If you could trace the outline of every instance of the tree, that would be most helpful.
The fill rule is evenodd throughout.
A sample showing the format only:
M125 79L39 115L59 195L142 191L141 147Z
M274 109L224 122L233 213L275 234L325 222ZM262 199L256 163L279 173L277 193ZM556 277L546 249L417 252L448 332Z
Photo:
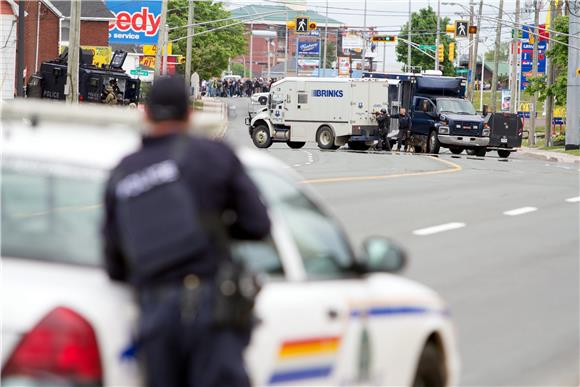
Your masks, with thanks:
M511 42L502 42L500 43L499 52L499 57L498 61L501 62L507 62L509 59L510 46ZM484 54L485 56L485 61L488 62L492 62L494 61L495 49L493 49L488 51Z
M327 47L326 64L326 68L332 68L332 64L337 60L337 51L336 44L328 39ZM323 45L322 45L321 49L324 50Z
M192 64L192 69L198 73L202 79L208 79L214 76L220 76L222 72L227 69L229 59L244 54L246 49L246 42L244 36L244 28L242 24L237 24L220 30L193 37ZM170 0L168 6L168 27L183 27L171 30L169 34L170 40L187 36L188 0ZM231 13L223 7L223 2L197 1L193 3L195 8L195 23L224 19L231 17ZM195 34L222 26L227 26L236 20L216 22L193 27ZM186 55L186 38L174 43L173 50L174 55ZM177 70L183 72L182 64Z
M411 17L412 33L412 42L416 44L425 45L435 45L436 39L436 34L437 16L434 10L429 6L426 8L421 9L417 12L413 12ZM401 27L398 43L396 48L397 60L403 63L407 63L407 43L400 39L408 40L408 22ZM413 46L411 51L412 63L413 66L421 66L423 70L434 68L434 59L423 53ZM440 43L444 45L445 49L445 59L442 63L442 70L444 75L455 75L454 67L448 58L448 50L449 44L455 40L443 32L440 34ZM445 31L445 26L450 23L450 18L444 18L440 19L441 31ZM436 52L431 51L434 56Z
M546 81L546 75L528 78L529 84L525 90L526 94L532 95L537 91L539 94L539 101L542 102L550 95L555 97L555 106L566 106L567 98L567 77L568 55L568 35L555 34L554 38L558 43L553 44L553 47L546 51L546 55L552 59L552 63L556 72L554 84L548 88ZM560 16L555 19L553 29L555 31L568 34L569 28L569 23L568 16Z

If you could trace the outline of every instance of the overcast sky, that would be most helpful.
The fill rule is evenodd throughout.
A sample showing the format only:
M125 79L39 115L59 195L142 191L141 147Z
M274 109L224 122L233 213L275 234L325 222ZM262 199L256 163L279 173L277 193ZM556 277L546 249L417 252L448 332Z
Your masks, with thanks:
M367 25L377 27L385 32L397 33L402 25L408 21L409 0L367 0ZM365 0L328 0L328 13L329 17L339 20L350 26L364 26ZM324 14L327 1L323 0L225 0L229 7L236 7L255 3L266 4L287 3L293 1L306 2L309 9L313 9L318 12ZM462 7L469 8L469 0L455 0L459 5L449 5L441 4L441 17L448 17L452 20L468 19L467 12ZM487 38L485 51L494 47L495 33L495 23L489 20L482 22L482 36ZM484 0L483 15L489 17L497 18L498 12L499 0ZM412 0L411 10L416 11L430 5L437 12L437 0ZM504 9L506 22L515 15L515 0L504 0ZM511 32L510 28L502 27L502 41L510 40ZM521 7L525 10L532 10L533 8L531 0L521 0ZM387 52L387 63L394 63L394 50L392 46ZM521 15L524 21L533 22L533 13L528 12ZM545 20L545 13L543 12L540 19L542 24ZM479 1L475 0L477 4L475 8L476 13ZM452 2L453 0L442 0L442 2ZM484 49L480 48L479 53L483 53ZM380 58L383 53L378 53Z

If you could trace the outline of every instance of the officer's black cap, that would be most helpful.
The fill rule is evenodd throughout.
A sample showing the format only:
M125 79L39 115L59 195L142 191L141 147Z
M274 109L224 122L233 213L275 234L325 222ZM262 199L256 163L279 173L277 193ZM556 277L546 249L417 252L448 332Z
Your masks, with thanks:
M149 118L153 121L186 120L189 112L189 94L184 79L178 76L172 76L168 77L161 77L155 81L148 94L146 102Z

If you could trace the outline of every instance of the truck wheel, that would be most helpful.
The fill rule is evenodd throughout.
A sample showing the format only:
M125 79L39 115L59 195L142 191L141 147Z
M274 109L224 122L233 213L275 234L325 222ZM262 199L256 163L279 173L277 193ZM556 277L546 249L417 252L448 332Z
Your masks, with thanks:
M413 383L413 387L444 387L446 383L444 364L439 351L434 343L427 343L420 357L415 377Z
M476 155L476 151L473 149L467 149L466 152L467 154L472 156Z
M486 155L486 148L479 148L475 150L475 155L479 157L485 157Z
M430 132L428 142L428 153L434 154L438 154L440 150L440 143L437 136L437 132L434 130Z
M497 152L499 157L504 158L508 158L510 156L511 152L507 150L498 150Z
M349 149L356 150L360 150L364 151L369 149L371 147L367 145L363 142L357 141L355 142L349 142L348 145Z
M319 148L324 149L339 149L334 145L335 139L334 133L331 128L327 126L322 126L324 127L319 128L316 135L316 141Z
M463 152L463 148L459 148L454 147L450 148L451 153L454 153L452 154L458 155L462 153Z
M272 139L270 135L269 128L265 125L258 125L253 131L252 135L252 139L255 146L259 148L269 148L272 144Z
M291 149L299 149L305 146L306 143L304 142L300 142L288 141L287 144Z

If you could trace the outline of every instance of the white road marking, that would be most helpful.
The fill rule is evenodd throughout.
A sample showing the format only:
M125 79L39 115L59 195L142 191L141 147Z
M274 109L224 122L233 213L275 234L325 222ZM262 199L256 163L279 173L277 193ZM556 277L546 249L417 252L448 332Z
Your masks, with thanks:
M300 164L295 164L292 166L296 167L300 167L302 165Z
M516 216L521 215L532 212L537 211L537 208L535 207L524 207L507 211L506 211L502 214L509 216Z
M467 225L464 223L455 222L451 223L448 223L430 227L416 230L412 232L415 235L421 236L425 236L434 234L447 231L453 230L465 227Z
M567 202L571 203L580 202L580 196L576 197L566 199L566 203Z

